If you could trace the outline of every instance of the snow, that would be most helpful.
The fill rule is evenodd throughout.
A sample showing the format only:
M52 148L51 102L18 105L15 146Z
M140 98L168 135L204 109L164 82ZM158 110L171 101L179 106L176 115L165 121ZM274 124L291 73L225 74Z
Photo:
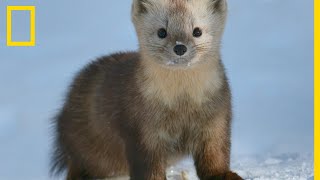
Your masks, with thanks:
M313 180L313 158L312 154L305 154L301 155L295 154L284 154L276 156L275 155L266 157L262 156L244 156L233 159L232 166L232 170L238 173L242 177L247 180ZM175 166L171 167L167 169L167 180L198 180L194 166L191 158L187 158ZM122 177L121 180L128 180L128 177Z
M240 158L234 161L233 167L235 171L239 173L243 177L246 179L259 180L266 180L271 179L284 180L288 179L293 180L310 180L313 176L313 156L310 154L303 155L291 154L283 155L267 157L260 157Z
M232 166L232 170L238 173L239 175L248 180L275 180L273 179L282 180L309 180L313 179L313 158L312 154L306 154L302 155L294 154L290 154L282 155L284 154L276 156L275 155L266 157L260 156L244 156L233 159ZM190 180L194 180L198 179L191 159L186 159L175 167L169 168L167 172L169 180L185 180L181 178L184 177L183 176Z
M243 0L229 0L229 15L222 47L222 57L232 87L234 111L232 138L232 169L248 179L292 179L311 180L313 175L313 160L312 156L313 148L313 0L265 0L261 1ZM131 0L113 1L97 0L93 1L79 0L75 2L59 0L53 1L30 0L26 1L12 0L0 2L0 44L0 180L24 179L29 180L40 180L53 179L48 176L49 153L52 148L52 134L50 121L61 105L66 89L75 73L88 62L99 56L119 51L136 50L138 44L135 32L130 20ZM6 5L37 5L37 47L5 47L6 28L5 17ZM182 173L190 179L196 179L192 161L188 159L168 171L168 177L180 177ZM18 39L25 35L25 18L18 13L13 22L13 35Z
M179 41L176 41L176 45L182 45L183 43Z

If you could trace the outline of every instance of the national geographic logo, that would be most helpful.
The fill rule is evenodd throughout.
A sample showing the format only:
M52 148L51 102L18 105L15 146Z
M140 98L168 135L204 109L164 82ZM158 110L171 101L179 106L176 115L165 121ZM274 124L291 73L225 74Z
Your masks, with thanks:
M35 16L36 11L36 7L34 6L7 6L7 46L35 46L36 38L36 34L35 30L36 24L36 14ZM13 18L12 17L12 12L15 11L29 11L30 13L30 41L12 41L12 22Z

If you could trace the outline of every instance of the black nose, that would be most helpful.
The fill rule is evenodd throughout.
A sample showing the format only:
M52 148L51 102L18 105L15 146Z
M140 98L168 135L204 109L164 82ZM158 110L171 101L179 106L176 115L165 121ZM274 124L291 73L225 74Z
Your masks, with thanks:
M184 55L187 51L187 47L184 45L177 45L174 47L174 51L177 55L181 56Z

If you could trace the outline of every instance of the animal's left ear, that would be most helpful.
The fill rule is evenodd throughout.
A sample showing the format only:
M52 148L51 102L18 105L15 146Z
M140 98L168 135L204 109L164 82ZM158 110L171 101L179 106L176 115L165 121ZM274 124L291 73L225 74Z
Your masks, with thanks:
M150 0L133 0L132 11L132 15L137 16L141 15L142 14L147 13L148 9L148 8L151 4L152 3L148 1Z
M227 10L227 3L226 1L228 0L209 0L210 2L210 7L213 11L214 12L223 12Z

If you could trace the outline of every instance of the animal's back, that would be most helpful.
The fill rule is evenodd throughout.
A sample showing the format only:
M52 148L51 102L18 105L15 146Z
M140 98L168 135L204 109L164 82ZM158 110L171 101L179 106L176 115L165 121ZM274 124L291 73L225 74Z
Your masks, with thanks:
M139 55L136 53L120 53L103 57L91 63L82 70L76 77L67 96L66 102L61 110L55 118L56 144L54 153L52 159L52 173L59 173L68 168L69 172L83 176L102 178L110 176L128 174L128 169L124 152L124 145L120 136L114 129L111 118L115 118L120 110L119 104L125 84L132 83L133 74L139 60Z

